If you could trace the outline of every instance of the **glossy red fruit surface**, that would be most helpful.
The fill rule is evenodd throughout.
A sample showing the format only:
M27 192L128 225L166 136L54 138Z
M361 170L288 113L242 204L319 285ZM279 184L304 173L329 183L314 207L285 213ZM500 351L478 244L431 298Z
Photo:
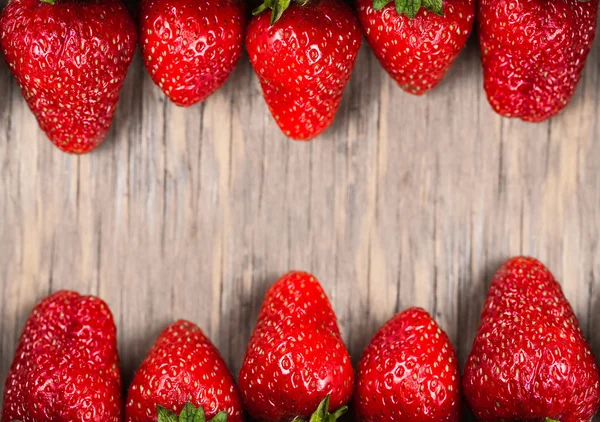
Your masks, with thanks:
M245 22L245 13L243 0L143 0L141 4L140 25L140 42L145 65L153 80L174 103L181 106L189 106L204 100L223 85L236 66L242 54Z
M595 35L598 10L598 0L583 1L573 0L480 0L478 10L479 34L484 76L484 86L490 103L496 112L507 117L516 117L527 121L540 122L558 114L569 102L579 81Z
M521 420L542 421L548 418L564 422L589 421L596 412L600 403L600 392L598 367L589 345L584 339L575 316L558 283L548 269L540 262L532 258L519 257L508 260L497 272L492 282L485 305L479 330L466 366L463 382L465 394L476 417L482 421Z
M364 422L409 420L416 422L430 422L437 421L458 422L460 418L460 374L455 351L448 337L425 310L413 308L398 314L385 324L375 335L365 350L358 367L357 376L357 387L354 398L356 414L359 420Z
M117 0L80 1L76 0L58 0L53 4L39 0L11 0L0 16L0 42L4 56L41 128L55 145L65 152L80 154L92 151L103 141L110 127L123 83L134 53L137 38L135 25L124 5Z
M373 8L373 0L357 0L358 16L365 36L372 50L384 68L394 79L402 89L412 94L420 95L434 88L443 78L464 46L472 30L475 12L475 0L443 0L443 17L422 7L413 19L397 12L393 1L379 11Z
M251 62L260 81L266 102L279 127L286 136L299 140L309 140L319 135L333 123L344 90L350 78L361 43L361 36L357 20L352 11L342 0L314 0L303 6L293 3L274 25L270 25L271 13L261 13L250 21L247 33L246 45Z
M280 422L288 421L297 416L309 417L327 395L331 395L329 410L333 411L349 401L354 387L354 373L349 355L341 337L334 312L319 282L310 274L299 272L290 272L279 280L268 290L259 315L258 322L249 344L239 378L240 389L247 409L259 421Z
M106 304L100 299L62 290L44 299L34 308L27 321L19 342L5 385L2 421L38 422L42 421L63 422L81 421L100 422L120 422L122 405L121 387L116 340L116 329L112 315Z
M244 420L241 400L234 381L217 349L196 325L188 321L180 320L165 329L155 343L137 372L128 393L126 408L126 422L146 422L157 421L157 404L179 415L188 401L196 407L203 407L207 421L222 411L227 412L229 422L239 422Z

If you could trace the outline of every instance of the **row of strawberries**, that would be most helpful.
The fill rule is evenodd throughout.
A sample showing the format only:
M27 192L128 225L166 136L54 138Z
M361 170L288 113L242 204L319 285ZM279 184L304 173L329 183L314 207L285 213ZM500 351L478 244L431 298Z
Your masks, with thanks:
M244 418L244 407L257 421L286 422L311 417L311 422L333 422L344 413L353 394L357 419L365 422L394 421L458 421L461 414L461 389L477 418L483 421L511 420L581 422L590 420L600 405L599 373L597 363L559 284L543 264L532 258L517 257L506 262L496 273L486 301L480 327L461 382L456 353L448 337L426 311L412 308L396 315L376 333L359 362L356 377L333 310L319 282L308 273L290 272L275 283L267 293L239 375L239 390L216 348L195 324L180 320L163 331L139 368L127 393L124 420L131 422L172 421L202 422L213 417L213 422L241 422ZM20 340L6 383L2 421L40 422L119 421L123 419L115 324L108 308L100 299L63 291L41 300L30 316Z
M361 43L361 29L381 64L405 91L418 95L428 92L440 82L467 41L477 13L484 74L484 85L491 105L500 114L529 121L542 121L559 113L571 99L595 36L599 0L480 0L442 0L356 0L356 13L341 0L267 0L253 11L256 16L247 24L244 0L141 0L139 17L139 36L144 63L153 80L176 105L189 106L202 101L224 84L242 56L244 38L250 60L260 80L266 101L281 130L290 138L305 140L316 137L332 124L344 90L350 78ZM136 47L138 29L120 0L11 0L0 17L0 44L7 62L22 89L24 97L51 141L66 152L85 153L94 150L104 139L110 127L123 83Z

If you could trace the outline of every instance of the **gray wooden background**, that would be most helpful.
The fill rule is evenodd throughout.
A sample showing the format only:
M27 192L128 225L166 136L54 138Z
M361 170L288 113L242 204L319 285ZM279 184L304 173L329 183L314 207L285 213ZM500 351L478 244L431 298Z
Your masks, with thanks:
M142 68L139 54L131 68L110 136L97 152L82 157L66 156L50 144L38 128L4 62L0 64L0 379L5 379L19 335L30 309L42 296L63 288L101 296L110 305L117 323L124 376L128 381L160 330L179 317L198 323L218 347L236 374L267 286L291 268L313 272L321 281L333 302L344 337L356 362L373 332L397 311L415 305L430 310L453 340L463 364L470 348L491 275L504 259L517 254L531 254L545 261L561 282L596 353L600 356L600 127L598 123L600 55L595 45L575 97L565 113L545 124L529 124L497 117L486 102L476 44L473 39L443 83L434 92L419 98L403 93L383 71L367 47L363 47L334 126L313 143L296 143L283 138L262 99L260 88L246 57L223 89L202 104L186 110L170 105Z

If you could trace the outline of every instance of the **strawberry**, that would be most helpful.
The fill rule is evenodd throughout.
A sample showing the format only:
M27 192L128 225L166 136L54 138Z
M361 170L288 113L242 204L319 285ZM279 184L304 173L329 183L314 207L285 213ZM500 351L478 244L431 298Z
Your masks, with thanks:
M357 376L357 388L354 399L356 412L359 420L365 422L404 420L419 422L435 421L458 422L460 418L460 375L455 351L448 337L426 311L413 308L398 314L385 324L375 335L366 349L360 361Z
M334 312L320 284L312 275L301 272L290 272L279 280L268 290L240 372L239 381L241 393L248 412L260 421L277 422L288 421L296 417L308 417L318 408L316 415L328 412L329 404L336 409L348 402L353 390L354 373L349 355L340 334ZM332 422L345 411L343 407L340 411L326 417L323 421Z
M181 106L189 106L204 100L223 85L236 66L242 54L245 19L243 0L141 0L140 41L145 65L153 80L174 103Z
M290 0L265 0L264 4L255 10L256 15L249 24L246 39L246 45L251 62L262 86L266 102L277 123L286 136L298 140L309 140L319 135L333 123L344 90L350 78L361 43L361 36L357 21L351 9L341 0L313 0L304 5ZM272 17L262 11L273 7Z
M577 0L480 0L478 14L480 44L484 74L484 86L489 101L494 110L503 116L519 118L526 121L539 122L554 116L564 109L574 93L595 35L598 9L598 0L581 1Z
M5 58L41 128L58 148L66 152L80 154L92 151L103 141L110 127L127 70L132 60L136 43L136 31L134 23L124 5L117 0L11 0L0 16L0 42Z
M239 422L244 420L241 400L234 381L217 349L196 325L188 321L180 320L165 329L158 338L135 375L128 393L125 420L129 422L147 422L160 420L157 405L176 413L186 413L195 406L201 407L207 418L215 418L215 422L220 421L221 416L217 417L221 411L229 415L229 422Z
M479 330L467 363L463 381L465 394L476 417L482 421L518 420L541 421L547 418L564 422L590 421L600 403L599 371L592 352L582 334L577 319L560 286L548 269L540 262L532 258L518 257L505 262L494 276L485 305Z
M357 0L358 15L363 31L374 53L384 68L394 79L402 89L412 94L420 95L434 88L443 78L466 43L473 26L475 11L475 0L424 0L404 1L378 0Z
M40 422L44 421L61 422L81 421L114 422L121 421L122 398L116 339L116 328L110 311L104 301L91 296L82 296L74 292L60 291L44 299L34 308L27 321L16 351L5 386L2 421Z

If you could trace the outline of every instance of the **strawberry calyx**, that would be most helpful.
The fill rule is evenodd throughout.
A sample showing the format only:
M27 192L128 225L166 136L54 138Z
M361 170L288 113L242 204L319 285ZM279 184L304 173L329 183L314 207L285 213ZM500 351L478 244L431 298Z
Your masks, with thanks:
M55 0L38 0L41 2L46 3L52 5L56 4L55 3Z
M547 417L545 418L545 422L560 422L560 421Z
M338 409L333 413L329 413L330 395L327 395L325 399L321 402L315 412L311 416L308 422L334 422L338 419L349 410L347 406L343 406ZM304 422L304 419L297 417L292 422Z
M158 422L207 422L206 416L202 407L195 407L192 403L187 402L179 415L162 406L158 405L157 404ZM218 412L209 422L227 422L227 412Z
M443 0L394 0L394 5L397 13L401 15L403 14L412 19L415 17L420 9L424 8L438 15L443 16ZM393 0L373 0L373 8L376 10L381 10Z
M253 10L253 16L256 16L262 13L268 9L272 9L271 21L271 25L275 24L279 20L283 14L290 6L292 2L294 2L302 6L306 4L310 0L264 0L262 4Z

